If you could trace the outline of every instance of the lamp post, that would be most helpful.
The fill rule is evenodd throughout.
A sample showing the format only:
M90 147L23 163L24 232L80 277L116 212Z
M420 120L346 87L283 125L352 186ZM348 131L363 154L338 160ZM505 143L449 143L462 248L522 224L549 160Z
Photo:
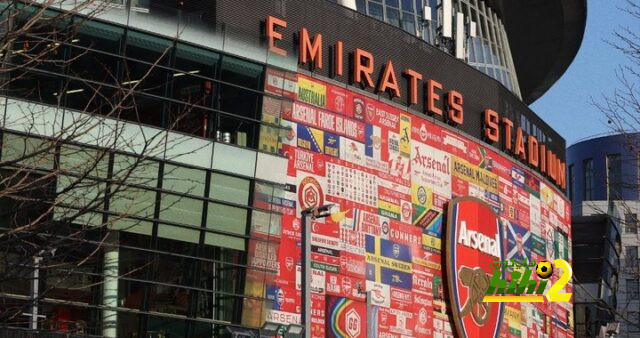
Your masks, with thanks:
M329 210L334 204L330 204L317 207L310 207L301 211L302 225L302 254L301 291L303 315L302 313L301 323L304 328L304 337L307 338L311 337L311 331L310 327L311 319L311 290L310 283L312 278L311 273L311 222L315 219L322 218L330 216Z

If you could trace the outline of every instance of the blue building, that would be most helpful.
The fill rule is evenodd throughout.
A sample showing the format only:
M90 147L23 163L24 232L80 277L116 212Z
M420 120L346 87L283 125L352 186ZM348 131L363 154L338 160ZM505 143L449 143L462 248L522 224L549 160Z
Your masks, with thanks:
M586 236L574 236L573 246L574 260L573 265L577 283L583 287L576 287L576 335L580 332L596 334L600 324L607 322L604 317L610 316L620 323L619 337L636 337L640 332L640 294L638 258L638 244L640 240L638 229L638 214L640 210L638 191L640 177L638 145L640 133L632 133L599 137L579 142L569 147L567 151L567 193L572 202L572 224L574 233L584 230ZM595 308L586 305L595 301L604 301L616 309L607 314L602 312L602 307ZM608 239L615 254L607 251L607 239L602 246L603 238ZM599 322L594 331L589 331L589 322ZM614 229L619 233L617 240ZM603 237L604 233L611 234Z
M582 214L581 206L583 201L632 200L638 200L638 150L635 145L640 134L633 134L627 135L620 134L594 138L577 143L569 147L567 151L568 184L567 193L572 202L574 214Z

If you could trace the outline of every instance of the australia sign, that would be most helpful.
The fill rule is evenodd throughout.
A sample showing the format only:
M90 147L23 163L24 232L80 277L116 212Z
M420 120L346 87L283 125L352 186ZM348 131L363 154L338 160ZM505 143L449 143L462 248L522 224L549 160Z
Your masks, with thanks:
M460 197L450 201L448 206L447 221L446 260L449 289L449 297L456 329L459 337L498 337L503 317L503 303L484 303L483 298L493 272L490 267L495 258L504 259L502 234L499 221L496 214L490 206L481 200L473 197Z

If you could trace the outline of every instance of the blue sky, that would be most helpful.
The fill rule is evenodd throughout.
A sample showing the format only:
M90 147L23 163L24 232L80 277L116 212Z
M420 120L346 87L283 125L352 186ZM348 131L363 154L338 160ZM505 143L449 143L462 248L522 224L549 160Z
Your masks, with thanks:
M540 98L530 106L541 117L565 138L568 146L580 140L609 132L604 114L591 104L591 98L598 101L602 101L602 96L609 94L619 85L615 76L615 70L620 64L628 63L627 59L608 45L605 40L613 40L613 32L619 27L625 26L640 32L640 21L633 19L619 8L625 6L626 0L587 0L587 24L581 47L570 67L556 83Z

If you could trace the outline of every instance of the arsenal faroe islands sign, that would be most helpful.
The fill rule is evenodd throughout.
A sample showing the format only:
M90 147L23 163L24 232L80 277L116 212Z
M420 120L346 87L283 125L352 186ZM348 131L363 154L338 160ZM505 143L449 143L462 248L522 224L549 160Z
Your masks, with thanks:
M498 338L503 317L504 303L486 303L482 301L493 273L491 265L496 257L502 261L504 254L502 246L502 234L498 217L488 204L475 197L462 197L453 199L448 203L446 253L446 269L449 291L449 299L458 337L469 337Z

